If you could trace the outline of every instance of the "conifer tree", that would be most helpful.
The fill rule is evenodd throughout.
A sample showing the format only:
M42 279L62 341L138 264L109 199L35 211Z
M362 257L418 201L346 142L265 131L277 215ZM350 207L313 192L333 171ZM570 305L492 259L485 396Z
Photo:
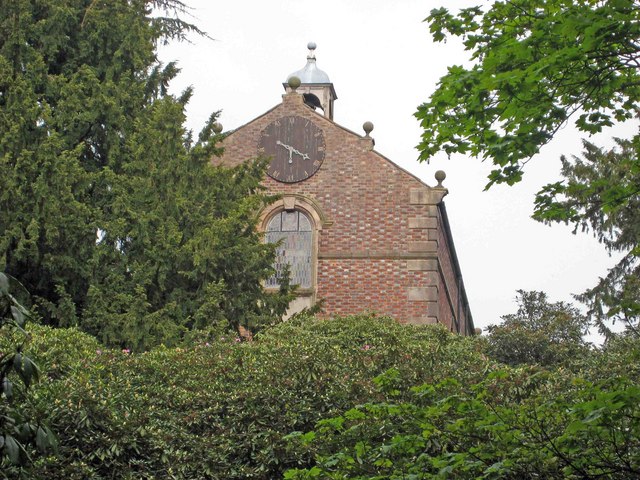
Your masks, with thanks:
M266 296L260 282L272 273L273 246L264 245L255 229L259 207L269 200L258 186L265 166L257 161L232 170L210 166L210 156L220 153L215 145L222 137L214 131L215 113L196 141L184 127L184 109L191 93L188 89L178 98L167 93L169 83L179 71L174 63L162 65L155 54L159 42L184 39L187 33L204 34L178 17L186 8L179 0L14 0L0 2L0 212L0 267L20 280L34 296L36 311L47 323L60 326L77 324L111 344L141 349L160 342L174 343L188 329L220 323L252 325L277 318L289 303L287 287L280 295Z

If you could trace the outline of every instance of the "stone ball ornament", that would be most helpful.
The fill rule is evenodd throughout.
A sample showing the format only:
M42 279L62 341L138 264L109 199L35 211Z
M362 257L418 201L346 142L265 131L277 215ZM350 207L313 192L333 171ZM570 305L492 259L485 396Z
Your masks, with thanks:
M374 127L373 123L369 121L365 121L362 127L366 135L366 137L369 137L371 132L373 131Z
M290 88L294 91L295 91L300 87L301 83L301 82L300 78L296 76L293 76L288 79L288 84Z

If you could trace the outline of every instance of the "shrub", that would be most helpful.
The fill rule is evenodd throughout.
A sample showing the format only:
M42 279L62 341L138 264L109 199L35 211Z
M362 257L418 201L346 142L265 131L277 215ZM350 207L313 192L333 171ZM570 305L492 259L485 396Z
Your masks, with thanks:
M365 402L385 398L375 379L391 368L396 372L384 388L402 393L407 385L426 382L435 383L451 375L458 375L462 382L481 375L487 363L476 350L475 341L455 336L438 327L404 327L389 319L370 316L356 316L320 321L307 317L285 322L257 336L254 342L240 342L234 337L222 337L213 342L202 341L188 348L161 348L142 354L100 349L94 341L74 331L52 330L43 335L38 354L49 366L64 364L38 388L38 408L53 410L52 422L60 438L60 456L40 459L29 472L34 478L62 479L107 478L180 478L271 479L280 477L288 468L310 466L313 453L294 450L284 438L290 432L311 430L319 420L332 417ZM67 349L61 347L65 341L71 346Z
M32 333L26 331L26 323L31 314L15 297L21 293L22 285L0 271L0 473L4 478L19 471L20 467L29 461L29 449L36 449L42 452L55 448L55 438L44 422L36 415L30 415L27 406L31 398L27 390L39 379L39 369L36 362L28 355L27 348Z
M552 379L531 367L507 368L493 372L469 391L452 379L433 385L425 385L412 389L413 397L407 400L388 399L383 402L371 402L347 411L343 415L319 422L315 431L291 436L299 447L315 453L317 462L312 468L290 470L284 476L288 479L334 478L339 479L410 479L587 478L621 479L636 478L640 475L640 425L637 421L640 410L640 387L628 380L616 379L605 384L595 384L585 381L558 396L548 395L547 386Z
M573 361L570 368L561 363L546 366L485 364L485 375L466 375L466 382L460 382L460 372L438 382L433 381L409 388L389 389L397 374L396 368L386 372L377 379L383 395L334 417L321 420L312 431L291 434L292 448L314 455L316 462L311 467L289 470L284 477L288 479L415 479L586 478L623 479L640 477L640 364L640 345L632 335L609 342L603 350L593 350Z

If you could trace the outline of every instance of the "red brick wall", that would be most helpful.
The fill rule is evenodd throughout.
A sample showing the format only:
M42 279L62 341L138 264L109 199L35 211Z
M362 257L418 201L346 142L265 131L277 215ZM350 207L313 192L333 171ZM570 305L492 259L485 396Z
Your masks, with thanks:
M428 272L420 271L407 271L406 260L372 259L350 259L328 260L320 259L318 266L318 297L324 299L326 312L333 312L343 314L355 314L364 311L374 311L378 313L392 316L401 321L411 318L424 316L428 306L426 301L407 301L407 289L411 287L433 285L433 280Z

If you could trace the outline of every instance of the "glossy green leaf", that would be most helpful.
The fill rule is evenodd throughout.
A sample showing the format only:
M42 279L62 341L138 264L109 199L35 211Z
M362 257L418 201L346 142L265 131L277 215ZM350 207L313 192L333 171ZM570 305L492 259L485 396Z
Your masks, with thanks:
M11 306L11 311L13 319L14 319L19 326L23 327L25 322L25 317L22 311L16 306Z
M1 388L2 392L7 400L11 400L13 396L13 387L12 383L9 378L5 377L2 380L1 384Z
M4 447L4 452L6 452L6 455L11 462L16 465L20 464L20 445L14 437L10 435L6 435L4 439L5 442Z
M7 277L4 273L0 272L0 295L4 295L8 293L9 291L9 282Z

